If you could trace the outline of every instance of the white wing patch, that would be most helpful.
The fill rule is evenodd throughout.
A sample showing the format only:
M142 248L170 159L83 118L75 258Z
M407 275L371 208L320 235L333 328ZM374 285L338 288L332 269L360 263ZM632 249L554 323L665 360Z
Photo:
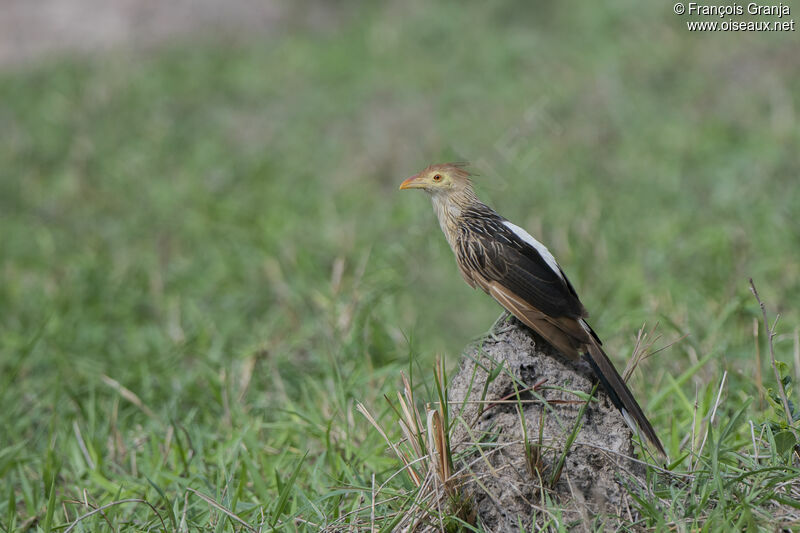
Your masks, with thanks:
M507 227L525 242L535 248L552 270L563 280L564 277L554 257L546 247L527 232L525 230L509 221L506 220L502 223Z

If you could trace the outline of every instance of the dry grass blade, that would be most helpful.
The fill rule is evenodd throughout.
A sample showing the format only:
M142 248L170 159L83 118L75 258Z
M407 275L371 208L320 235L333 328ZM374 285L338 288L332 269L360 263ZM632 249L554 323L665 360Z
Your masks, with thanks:
M410 509L391 524L394 531L412 531L424 524L428 526L435 524L436 528L443 531L447 528L443 518L456 515L461 520L469 520L469 508L460 497L452 460L448 423L449 417L443 364L439 364L435 371L439 401L434 409L430 404L418 409L414 399L414 393L408 379L403 374L403 390L397 392L397 407L386 398L396 415L403 438L400 442L392 442L387 433L369 413L364 404L358 403L357 408L379 432L387 444L405 466L390 477L396 476L405 469L408 473L416 489L409 499ZM373 486L369 511L369 527L374 529L377 512L374 507L388 480L376 488Z
M89 469L93 470L96 468L93 460L89 452L81 433L80 428L77 421L73 421L73 430L80 449Z
M429 448L435 451L436 463L436 471L442 484L449 493L452 489L449 482L452 474L451 470L451 466L448 460L447 439L441 417L437 411L428 410L428 426Z
M381 435L384 440L404 465L405 470L408 472L415 486L419 487L421 483L421 477L416 471L412 464L407 458L388 436L380 425L369 412L363 404L359 402L356 407L357 410L364 415L370 423Z
M77 525L79 523L85 519L95 514L104 512L107 509L121 504L130 503L144 504L150 507L152 511L156 514L161 522L163 531L167 531L166 526L162 518L154 506L145 500L141 499L132 498L128 499L119 500L96 508L89 512L76 518L64 532L65 533L70 533Z
M626 383L632 374L641 362L671 347L686 338L688 334L683 335L677 339L658 349L652 351L652 346L661 339L662 334L655 334L660 324L657 322L649 332L645 332L646 323L642 325L637 334L632 354L622 374L623 379Z
M764 390L761 366L761 358L759 336L759 326L758 319L754 317L753 320L753 333L755 352L756 359L755 372L756 387L758 392L759 408L763 410L764 396Z
M376 499L375 482L375 474L373 473L371 477L371 491L370 514L370 531L376 531L375 524L375 503Z
M646 323L638 330L634 346L633 351L622 374L623 380L627 382L635 369L645 357L647 353L653 345L662 335L654 336L655 331L658 326L658 322L649 332L645 332Z
M210 505L240 524L250 531L257 531L255 528L238 516L208 496L192 488L187 488L187 490L198 496Z
M106 375L102 375L101 378L104 383L115 390L124 398L144 412L149 417L156 419L159 417L146 405L141 400L134 392L120 384L119 382Z
M541 399L537 397L532 400L522 400L518 397L525 392L538 392L543 385L547 382L547 379L545 378L531 386L510 393L498 400L490 401L481 401L485 406L475 415L475 421L477 421L485 412L494 407L504 404L508 404L519 405L525 403L542 403Z
M401 373L403 384L403 390L397 392L397 396L400 409L398 413L400 420L400 425L408 443L413 449L414 456L419 457L424 455L423 442L420 437L423 433L422 428L422 421L420 416L416 409L414 395L411 385L404 373Z
M775 322L770 329L765 305L760 298L752 278L750 278L750 288L760 307L762 312L763 322L767 336L770 358L778 389L783 405L787 421L787 425L794 435L796 441L799 439L798 434L793 425L793 418L789 403L775 358L773 339L775 335L775 328L781 315L776 316Z
M697 460L699 460L702 454L710 429L713 424L715 416L721 401L721 397L727 376L727 371L725 371L722 377L715 402L706 424L706 429L699 449L697 453Z

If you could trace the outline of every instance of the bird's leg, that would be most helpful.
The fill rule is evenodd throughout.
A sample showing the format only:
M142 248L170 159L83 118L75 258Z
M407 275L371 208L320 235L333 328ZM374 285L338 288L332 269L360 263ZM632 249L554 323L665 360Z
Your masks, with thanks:
M497 336L511 329L513 327L511 325L507 324L507 320L512 316L505 308L503 312L493 324L489 330L489 334L494 341L498 342L499 340Z

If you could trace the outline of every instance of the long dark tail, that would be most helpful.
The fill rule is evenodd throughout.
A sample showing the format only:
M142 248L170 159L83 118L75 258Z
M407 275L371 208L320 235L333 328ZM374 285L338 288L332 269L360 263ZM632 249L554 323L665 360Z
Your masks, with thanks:
M588 353L583 356L590 364L614 404L621 411L629 426L633 420L638 429L663 457L668 457L654 429L622 378L601 347L593 341L588 347ZM631 427L636 431L636 427Z

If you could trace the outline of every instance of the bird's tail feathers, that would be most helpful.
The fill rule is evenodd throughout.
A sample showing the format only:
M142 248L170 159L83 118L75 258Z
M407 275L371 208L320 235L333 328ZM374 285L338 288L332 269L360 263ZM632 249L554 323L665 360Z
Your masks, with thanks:
M666 458L666 452L654 429L622 378L598 343L590 342L584 358L589 362L612 402L621 412L628 425L636 432L642 434L655 447L659 454Z

